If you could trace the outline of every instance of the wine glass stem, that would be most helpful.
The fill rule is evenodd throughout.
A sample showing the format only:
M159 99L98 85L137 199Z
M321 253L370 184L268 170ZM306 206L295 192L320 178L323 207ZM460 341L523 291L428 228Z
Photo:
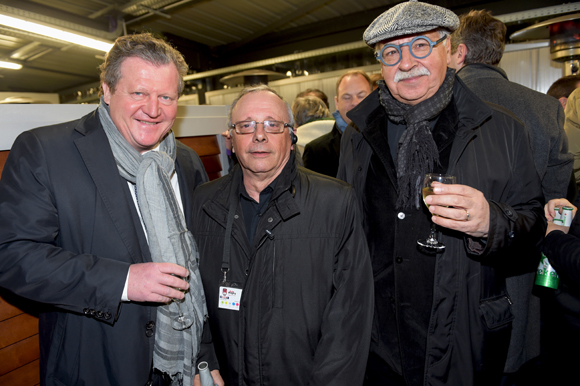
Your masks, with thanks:
M429 237L427 241L431 244L438 244L438 242L436 238L437 227L436 224L432 223L431 226L430 233Z

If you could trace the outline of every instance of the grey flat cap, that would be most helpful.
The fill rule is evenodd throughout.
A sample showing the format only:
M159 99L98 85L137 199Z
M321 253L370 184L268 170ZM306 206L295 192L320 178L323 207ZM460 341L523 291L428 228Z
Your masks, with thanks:
M364 33L363 38L366 44L372 47L377 42L395 37L429 31L441 27L454 31L459 27L460 23L458 16L448 9L414 0L398 4L383 13L374 20L369 26Z

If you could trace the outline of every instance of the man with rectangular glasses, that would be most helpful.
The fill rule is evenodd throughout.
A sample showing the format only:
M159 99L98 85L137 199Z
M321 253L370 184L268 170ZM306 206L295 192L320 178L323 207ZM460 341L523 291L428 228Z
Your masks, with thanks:
M371 255L375 287L375 315L365 385L498 385L502 377L511 331L511 301L505 287L505 277L519 270L522 256L534 263L533 247L541 241L545 226L542 214L542 193L524 126L505 110L485 103L472 93L448 67L448 35L459 26L458 16L444 8L415 1L408 1L397 5L380 15L364 32L364 41L377 52L383 77L377 89L348 114L354 125L347 128L342 139L338 177L353 185L363 209L363 223ZM432 184L434 194L425 197L426 208L421 201L423 180L426 173L438 173L456 176L457 185ZM431 223L437 224L437 238L445 247L439 250L421 247L416 242L429 234Z
M212 339L206 334L198 360L208 362L216 380L218 369L226 385L361 385L369 349L373 302L372 272L368 250L353 189L345 183L297 166L293 148L296 141L291 108L275 91L264 85L245 88L231 106L229 120L233 149L240 163L227 176L199 187L194 193L193 216L196 220L192 230L200 250L200 270L206 296Z

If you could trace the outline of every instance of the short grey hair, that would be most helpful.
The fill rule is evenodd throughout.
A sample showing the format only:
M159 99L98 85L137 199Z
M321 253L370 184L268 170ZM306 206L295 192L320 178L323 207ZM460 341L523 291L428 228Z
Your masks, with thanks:
M269 92L273 94L279 98L286 105L287 114L289 118L289 122L285 122L294 129L295 123L291 107L275 90L268 86L263 84L257 85L251 85L244 88L233 101L230 107L228 114L228 129L230 129L232 124L232 114L233 110L240 99L246 95L251 93L262 92Z

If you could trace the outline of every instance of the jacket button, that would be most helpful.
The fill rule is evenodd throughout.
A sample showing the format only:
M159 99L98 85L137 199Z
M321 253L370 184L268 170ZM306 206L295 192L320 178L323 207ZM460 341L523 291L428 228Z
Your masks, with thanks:
M508 209L506 212L506 213L508 216L512 216L512 211Z
M514 238L515 237L515 233L514 231L510 231L508 234L509 239L510 238Z
M89 312L90 316L94 317L96 315L96 311L94 309L90 309Z
M97 317L99 318L103 318L104 314L102 311L98 311L96 314Z
M361 170L362 172L362 168L360 165L358 168L359 173Z
M152 330L155 326L155 322L153 321L149 321L148 323L147 321L146 328L148 330Z
M152 386L153 385L153 381L149 381L144 385L147 386Z
M107 320L111 319L112 317L111 313L107 312L104 315L104 319Z
M85 315L89 315L90 314L90 310L88 308L84 308L83 311L83 312Z
M154 335L154 331L150 329L147 329L145 333L146 336L148 337L152 337Z
M395 260L396 262L396 263L400 264L404 261L403 260L400 256L397 256Z
M240 216L236 214L235 216L234 214L234 219L238 219L239 217Z
M272 223L273 222L273 218L271 217L269 217L267 221L270 223Z
M398 216L398 218L402 220L403 219L405 219L405 214L403 212L399 212L397 216Z

